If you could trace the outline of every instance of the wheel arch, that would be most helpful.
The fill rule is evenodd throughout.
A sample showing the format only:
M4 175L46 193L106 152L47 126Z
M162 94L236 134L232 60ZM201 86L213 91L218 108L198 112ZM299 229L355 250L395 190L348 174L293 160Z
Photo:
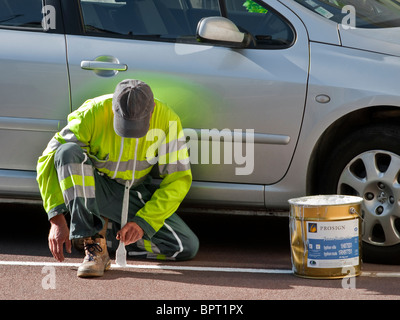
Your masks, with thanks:
M314 147L308 166L306 191L308 195L319 194L318 175L322 165L329 155L329 152L334 144L343 139L351 133L363 127L378 124L386 124L384 125L395 124L400 126L400 107L394 106L374 106L357 110L349 113L338 119L328 127L320 137Z

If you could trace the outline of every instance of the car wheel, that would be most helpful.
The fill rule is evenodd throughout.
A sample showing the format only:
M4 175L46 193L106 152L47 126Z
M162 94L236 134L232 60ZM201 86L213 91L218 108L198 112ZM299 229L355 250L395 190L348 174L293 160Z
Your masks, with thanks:
M364 199L362 207L363 231L363 261L368 262L396 264L400 264L400 126L377 125L376 126L360 129L332 148L332 153L325 158L319 180L320 191L325 194L335 193L360 196Z

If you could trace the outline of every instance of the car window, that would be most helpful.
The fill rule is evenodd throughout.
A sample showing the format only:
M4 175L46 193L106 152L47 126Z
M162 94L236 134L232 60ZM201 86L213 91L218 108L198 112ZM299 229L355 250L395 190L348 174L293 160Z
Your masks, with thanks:
M43 17L42 10L42 0L0 0L0 27L13 27L36 28L42 31L42 21Z
M186 11L182 8L180 0L170 0L166 1L156 0L105 0L101 1L83 0L81 2L82 15L86 33L105 36L116 35L120 37L131 37L139 39L164 40L174 40L183 36L189 36L193 33L189 28L189 23L185 15Z
M324 17L337 23L347 24L353 27L362 28L383 28L400 27L400 0L294 0L308 9Z
M246 0L232 0L226 2L227 17L237 25L240 30L251 34L255 40L255 48L277 48L288 47L293 43L295 36L293 29L287 20L275 11L264 4L262 5L254 1Z
M232 20L241 30L249 32L254 36L256 47L281 46L290 44L294 38L293 30L288 23L270 8L264 7L254 1L244 0L228 0L224 1L212 0L88 0L80 0L83 22L86 34L98 36L106 36L149 40L191 43L198 43L196 36L197 23L204 17L217 16L224 16Z

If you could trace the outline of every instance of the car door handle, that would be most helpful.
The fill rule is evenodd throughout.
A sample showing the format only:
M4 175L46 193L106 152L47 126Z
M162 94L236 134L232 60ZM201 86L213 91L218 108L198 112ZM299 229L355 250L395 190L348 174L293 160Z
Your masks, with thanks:
M110 62L96 61L89 61L83 60L85 61L81 61L81 68L85 70L89 70L110 71L126 71L128 68L126 64L114 63Z

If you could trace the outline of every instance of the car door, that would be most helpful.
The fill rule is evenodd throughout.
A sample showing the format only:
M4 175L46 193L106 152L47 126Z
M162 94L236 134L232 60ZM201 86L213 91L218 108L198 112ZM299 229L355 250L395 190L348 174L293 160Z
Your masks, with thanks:
M178 113L191 141L190 148L194 180L202 181L262 184L272 184L280 180L288 169L295 147L301 124L305 100L309 56L307 34L301 21L285 7L274 1L268 5L262 2L235 0L218 1L174 0L78 0L83 30L66 36L73 108L77 108L88 98L112 92L119 81L128 78L144 80L152 87L156 97L164 101ZM239 29L252 34L253 42L250 48L231 48L227 46L199 42L196 38L196 28L201 18L222 15L233 21Z
M65 50L65 39L62 33L62 24L60 12L56 10L56 5L40 0L0 0L0 41L1 45L0 56L0 107L0 147L2 151L0 159L0 185L1 193L9 193L37 192L37 186L35 182L35 171L37 159L45 148L52 135L65 123L66 117L70 110L68 79ZM33 178L26 184L22 183L14 178L25 174Z

